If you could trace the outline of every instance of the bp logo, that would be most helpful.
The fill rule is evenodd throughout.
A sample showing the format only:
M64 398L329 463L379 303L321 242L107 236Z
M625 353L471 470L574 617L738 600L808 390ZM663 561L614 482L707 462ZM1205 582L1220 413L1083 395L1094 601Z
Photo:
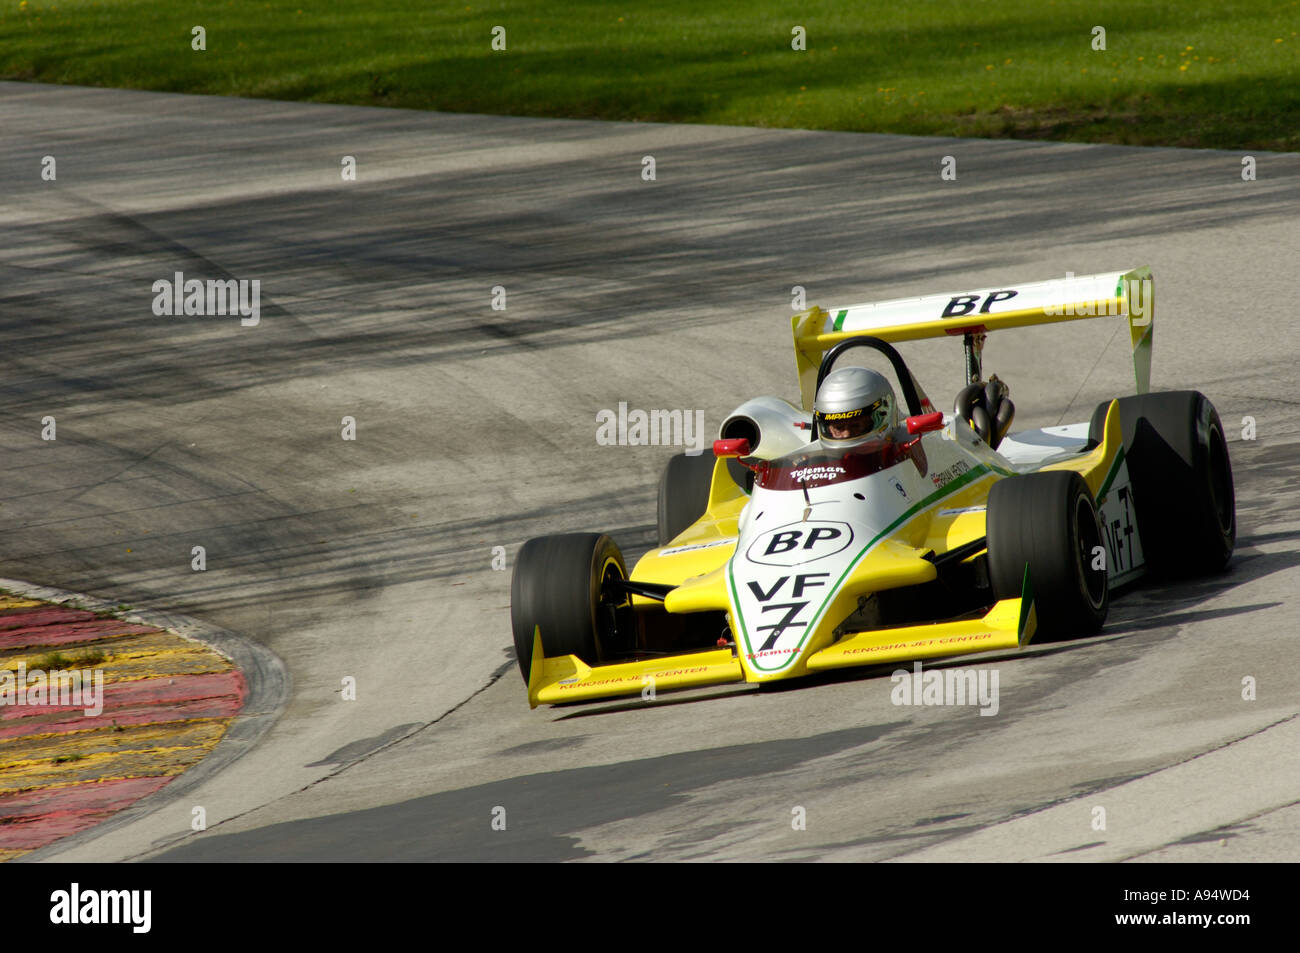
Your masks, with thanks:
M755 540L746 551L746 557L750 562L765 565L789 567L804 564L837 554L847 548L853 542L853 531L849 524L841 522L810 522L793 523L768 531Z

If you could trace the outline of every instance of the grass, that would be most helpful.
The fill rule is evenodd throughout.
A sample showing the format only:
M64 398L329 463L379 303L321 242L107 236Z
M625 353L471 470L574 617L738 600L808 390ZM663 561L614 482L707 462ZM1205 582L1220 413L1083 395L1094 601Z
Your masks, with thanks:
M622 5L602 0L431 3L396 0L336 3L137 0L0 0L0 78L228 95L486 113L668 121L928 134L1283 150L1300 150L1300 0L999 0L916 0L895 4L762 0L675 1ZM205 27L207 51L191 50L191 27ZM792 27L807 29L807 51L791 50ZM491 50L492 27L506 27L506 51ZM1092 50L1094 25L1106 28L1106 51Z
M37 669L49 672L95 666L105 661L109 657L103 650L91 648L74 655L66 655L59 651L49 652L33 660L32 669Z

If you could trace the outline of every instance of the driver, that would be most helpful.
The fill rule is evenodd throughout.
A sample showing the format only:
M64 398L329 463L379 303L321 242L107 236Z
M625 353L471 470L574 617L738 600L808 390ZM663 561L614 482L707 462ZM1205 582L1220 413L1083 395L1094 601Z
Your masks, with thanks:
M823 446L830 448L847 448L875 440L892 440L897 421L894 395L890 384L883 375L864 367L847 367L832 371L823 381L817 392L814 404L814 422L815 434Z

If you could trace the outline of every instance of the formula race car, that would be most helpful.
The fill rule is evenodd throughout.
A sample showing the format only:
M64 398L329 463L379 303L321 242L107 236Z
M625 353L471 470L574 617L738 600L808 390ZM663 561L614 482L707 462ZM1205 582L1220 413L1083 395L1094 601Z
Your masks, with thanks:
M1145 269L825 310L814 307L792 319L801 408L771 395L747 400L723 421L713 454L670 459L658 489L659 544L628 573L618 546L605 534L566 534L529 539L519 551L514 568L511 613L515 648L532 706L730 682L773 682L838 667L886 664L1026 646L1030 640L1094 633L1105 623L1111 591L1149 574L1174 577L1223 569L1235 543L1235 490L1222 426L1213 405L1197 391L1149 393L1154 304L1151 270ZM1125 319L1130 330L1138 394L1101 403L1089 421L1010 434L1014 408L996 375L983 380L983 343L989 331L1100 316ZM949 415L936 410L892 343L942 335L963 340L966 381ZM829 405L836 382L854 383L833 365L843 356L867 354L891 367L902 397L892 409L888 386L853 405Z

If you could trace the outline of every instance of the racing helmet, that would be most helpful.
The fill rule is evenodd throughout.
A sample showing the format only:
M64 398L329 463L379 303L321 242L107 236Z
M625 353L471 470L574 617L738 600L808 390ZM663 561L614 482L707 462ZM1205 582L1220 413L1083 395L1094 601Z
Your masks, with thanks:
M872 440L882 439L891 432L897 423L894 394L891 385L883 375L864 367L847 367L835 370L828 374L818 389L814 404L814 425L816 435L825 446L836 448L852 446Z

